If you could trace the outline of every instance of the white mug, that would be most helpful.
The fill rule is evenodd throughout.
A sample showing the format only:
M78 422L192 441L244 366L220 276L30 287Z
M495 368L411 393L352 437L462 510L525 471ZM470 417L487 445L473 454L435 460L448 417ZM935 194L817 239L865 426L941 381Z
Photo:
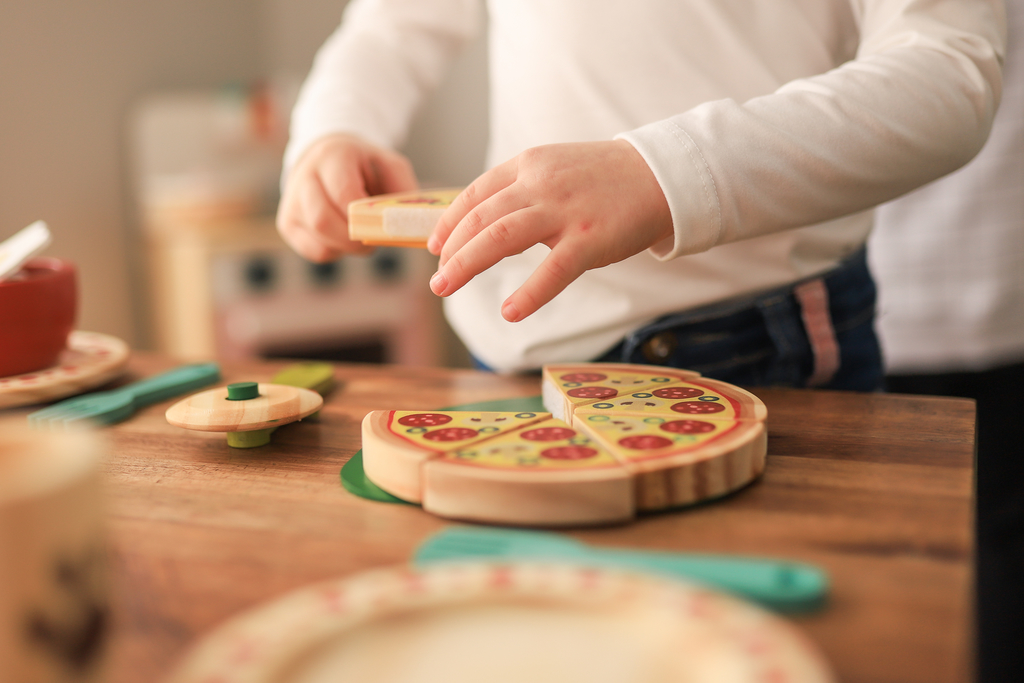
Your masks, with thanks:
M100 465L105 441L95 431L85 430L68 433L54 433L29 429L23 415L0 420L0 682L5 683L97 683L103 679L102 663L109 624L103 507L101 498Z

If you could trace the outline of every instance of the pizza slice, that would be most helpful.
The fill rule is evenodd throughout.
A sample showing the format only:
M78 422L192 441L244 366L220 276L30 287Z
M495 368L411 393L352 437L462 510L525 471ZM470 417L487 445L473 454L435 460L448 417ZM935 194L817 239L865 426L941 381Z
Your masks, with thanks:
M350 202L348 206L349 238L369 245L403 246L425 248L427 240L441 215L460 192L462 188L446 188L380 195Z
M363 463L365 473L376 485L395 496L411 502L419 502L422 497L422 484L420 478L420 466L425 459L453 449L457 449L511 430L550 418L549 413L517 412L413 411L375 411L368 414L362 423Z
M607 523L633 518L634 514L631 474L608 450L582 432L557 419L549 419L446 452L423 463L423 506L425 510L446 517L496 523L556 526Z
M568 421L577 406L598 402L606 402L612 399L640 392L652 392L659 387L699 377L699 373L686 370L642 365L599 363L585 363L581 364L549 365L544 366L542 380L542 395L544 404L554 417Z
M585 408L608 413L639 413L665 414L715 420L766 420L767 411L762 401L748 391L726 383L705 378L695 378L653 387L612 398L577 404L575 411Z
M609 450L635 477L636 507L640 510L654 510L689 504L724 495L753 481L764 470L767 442L765 425L762 420L729 418L708 419L701 415L643 412L613 412L592 406L577 408L572 425Z

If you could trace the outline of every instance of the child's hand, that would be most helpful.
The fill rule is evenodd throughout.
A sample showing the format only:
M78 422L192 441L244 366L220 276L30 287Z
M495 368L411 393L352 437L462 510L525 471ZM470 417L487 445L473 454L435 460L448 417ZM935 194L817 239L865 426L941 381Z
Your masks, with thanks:
M329 262L344 253L367 253L373 249L348 238L347 206L350 201L373 195L417 189L418 184L410 162L397 152L376 147L352 135L338 134L321 138L307 150L296 164L287 181L277 213L277 227L284 240L303 257L314 262Z
M485 173L459 195L440 220L427 245L432 254L440 254L439 270L430 281L432 291L439 296L451 295L479 273L503 259L541 242L552 249L541 265L502 305L502 317L514 323L534 313L585 271L617 262L640 252L673 234L671 215L664 194L642 156L626 141L555 144L531 149Z

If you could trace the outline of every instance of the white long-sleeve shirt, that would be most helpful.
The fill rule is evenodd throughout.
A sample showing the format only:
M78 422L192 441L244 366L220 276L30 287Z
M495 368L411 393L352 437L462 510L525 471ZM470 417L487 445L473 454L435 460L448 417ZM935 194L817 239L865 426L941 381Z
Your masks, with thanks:
M498 370L534 369L543 363L594 358L636 327L665 314L777 287L827 270L863 245L871 226L870 208L962 166L983 146L1000 94L1000 65L1005 29L1000 0L488 0L491 100L489 165L503 161L531 147L548 143L623 138L635 146L651 168L667 198L674 222L674 237L620 263L587 272L538 312L515 325L500 318L500 303L525 281L548 251L542 244L492 267L445 301L448 319L475 356ZM353 0L339 29L321 49L294 112L286 168L319 136L347 130L388 148L401 145L414 109L482 23L483 5L476 0Z
M879 314L877 325L888 372L899 374L981 371L1024 360L1024 0L1006 2L1009 39L1004 70L1004 93L988 141L980 153L963 168L877 209L875 229L868 243L871 265L879 287Z

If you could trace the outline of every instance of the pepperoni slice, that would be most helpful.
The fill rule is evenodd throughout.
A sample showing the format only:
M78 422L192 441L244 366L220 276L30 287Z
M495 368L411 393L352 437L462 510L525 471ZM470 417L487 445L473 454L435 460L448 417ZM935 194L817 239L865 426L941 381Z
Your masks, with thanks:
M617 390L612 388L597 386L585 386L573 389L567 392L568 395L575 398L594 399L604 399L613 397L617 395Z
M694 398L703 395L703 391L693 387L665 387L653 391L654 395L660 398L675 400Z
M540 453L541 457L556 460L581 460L593 457L599 454L597 450L589 447L576 445L570 445L545 449Z
M449 427L428 432L423 435L423 438L432 441L448 442L468 439L477 435L477 431L472 429L459 427Z
M673 411L686 414L709 414L721 412L725 410L725 405L718 402L691 401L673 404L671 408Z
M667 438L655 435L636 435L620 439L618 443L621 447L637 450L648 450L662 448L672 445L672 441Z
M582 383L603 381L608 378L606 374L581 372L579 373L572 373L561 376L561 380L565 382L575 382Z
M553 441L569 439L576 435L575 431L571 429L560 427L543 427L525 431L520 434L521 438L532 441Z
M684 434L696 434L705 433L715 430L714 424L708 422L696 420L683 419L666 422L660 425L660 429L673 433Z
M404 426L415 427L425 427L444 425L452 420L451 416L433 413L422 413L405 416L399 419L398 423Z

